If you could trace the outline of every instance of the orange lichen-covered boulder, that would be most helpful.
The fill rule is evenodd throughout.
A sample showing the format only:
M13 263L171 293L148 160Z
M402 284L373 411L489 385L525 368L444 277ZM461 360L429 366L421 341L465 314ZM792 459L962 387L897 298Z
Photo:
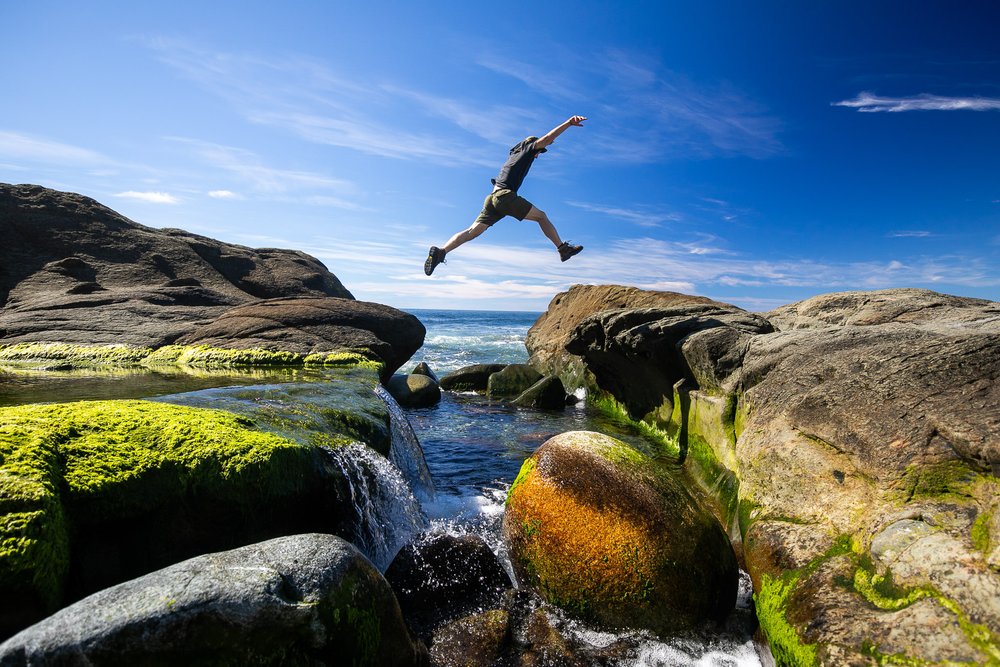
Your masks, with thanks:
M709 619L722 620L734 607L739 573L731 543L713 515L699 505L675 475L632 447L607 435L591 432L567 432L549 439L525 462L508 495L503 530L519 583L534 588L548 601L586 619L611 627L645 628L662 635L689 628Z

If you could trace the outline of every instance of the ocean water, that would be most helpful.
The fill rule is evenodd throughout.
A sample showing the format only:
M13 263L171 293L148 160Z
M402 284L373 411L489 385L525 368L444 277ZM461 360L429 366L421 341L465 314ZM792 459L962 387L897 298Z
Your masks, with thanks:
M510 572L510 567L501 537L505 495L523 463L547 438L569 430L595 430L648 449L650 444L626 425L590 411L585 401L560 412L521 409L474 394L445 392L438 406L403 410L422 447L435 490L435 497L422 505L434 531L479 535L492 547ZM553 611L549 617L583 656L594 655L594 664L665 666L696 665L700 667L746 667L762 665L751 637L756 624L752 609L749 577L743 572L737 609L723 628L708 629L665 642L641 632L617 633L591 627ZM541 314L522 312L411 310L427 327L424 345L410 362L425 361L439 377L464 366L479 363L525 363L529 357L523 342L528 330ZM619 658L608 661L606 648L613 646Z

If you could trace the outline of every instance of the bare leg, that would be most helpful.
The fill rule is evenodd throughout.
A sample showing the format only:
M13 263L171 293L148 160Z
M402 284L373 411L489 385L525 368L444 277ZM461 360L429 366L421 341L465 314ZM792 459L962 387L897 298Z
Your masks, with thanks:
M563 243L555 227L544 212L533 206L532 207L525 219L536 221L544 235L558 248Z
M467 242L474 239L489 229L489 225L478 223L473 223L470 227L457 233L451 237L445 245L441 249L447 253L453 250Z

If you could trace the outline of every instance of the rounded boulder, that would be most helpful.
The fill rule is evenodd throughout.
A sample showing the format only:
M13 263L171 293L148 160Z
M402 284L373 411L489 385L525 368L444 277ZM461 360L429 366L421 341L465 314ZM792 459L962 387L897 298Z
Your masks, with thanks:
M535 589L548 601L576 615L605 626L643 628L664 636L712 620L723 620L734 607L738 584L738 568L732 546L715 517L698 503L673 472L621 441L595 432L567 432L549 439L526 461L509 492L503 526L512 563L521 584Z

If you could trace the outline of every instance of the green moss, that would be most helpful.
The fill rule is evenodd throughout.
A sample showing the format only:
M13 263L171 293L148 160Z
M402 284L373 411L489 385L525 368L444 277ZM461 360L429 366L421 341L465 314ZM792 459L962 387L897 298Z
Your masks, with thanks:
M862 559L862 563L855 570L852 588L879 609L895 611L909 606L921 599L931 595L929 590L917 587L907 590L895 585L892 579L891 571L887 571L885 575L879 575L871 565L870 560Z
M756 612L760 624L767 636L771 651L778 665L793 667L809 667L818 664L816 645L802 642L797 631L787 620L787 607L789 598L799 580L799 573L793 570L775 579L764 573L762 578L760 590L754 597Z
M605 415L621 424L629 427L659 445L660 449L659 454L676 457L680 455L680 447L676 438L660 427L641 420L637 420L631 417L625 407L611 395L606 392L600 392L592 395L588 400L589 404Z
M970 498L973 487L978 477L977 473L963 461L953 460L930 465L926 464L912 465L907 468L901 481L901 486L906 502L921 499L948 499L960 502L966 501Z
M971 531L971 537L974 547L984 555L989 555L991 547L990 524L992 517L992 512L981 512L973 524Z
M152 352L150 348L122 345L88 346L60 343L18 343L9 345L0 345L0 361L18 361L55 360L76 363L103 365L119 365L124 366L138 364Z
M257 430L251 421L222 411L192 408L145 401L99 401L0 408L0 511L0 582L8 592L29 579L32 591L50 606L57 603L68 566L68 515L87 522L126 519L202 497L239 506L258 506L272 498L294 493L313 464L313 450L276 435Z
M338 367L345 366L359 366L369 368L380 374L384 368L384 363L373 354L362 351L346 351L344 352L337 352L310 354L303 359L303 363L308 366Z
M155 349L122 345L88 346L59 343L21 343L0 346L0 361L18 362L54 360L81 365L108 366L145 366L156 367L173 365L212 368L267 366L320 366L325 367L366 366L380 373L385 365L371 353L363 350L335 351L305 355L288 351L278 351L259 349L227 349L204 346L188 346L170 345Z
M355 665L377 665L381 634L378 614L372 609L359 609L355 607L348 607L346 611L346 625L351 628L351 633L355 638L359 655L351 664Z
M730 526L739 519L739 481L735 473L720 462L711 446L696 434L688 434L684 461L693 475L709 493L724 526ZM624 406L608 393L601 392L590 399L592 405L604 414L618 422L631 428L657 444L659 448L658 454L662 456L681 457L681 448L678 438L656 425L630 417ZM636 452L636 456L646 460L641 453Z

